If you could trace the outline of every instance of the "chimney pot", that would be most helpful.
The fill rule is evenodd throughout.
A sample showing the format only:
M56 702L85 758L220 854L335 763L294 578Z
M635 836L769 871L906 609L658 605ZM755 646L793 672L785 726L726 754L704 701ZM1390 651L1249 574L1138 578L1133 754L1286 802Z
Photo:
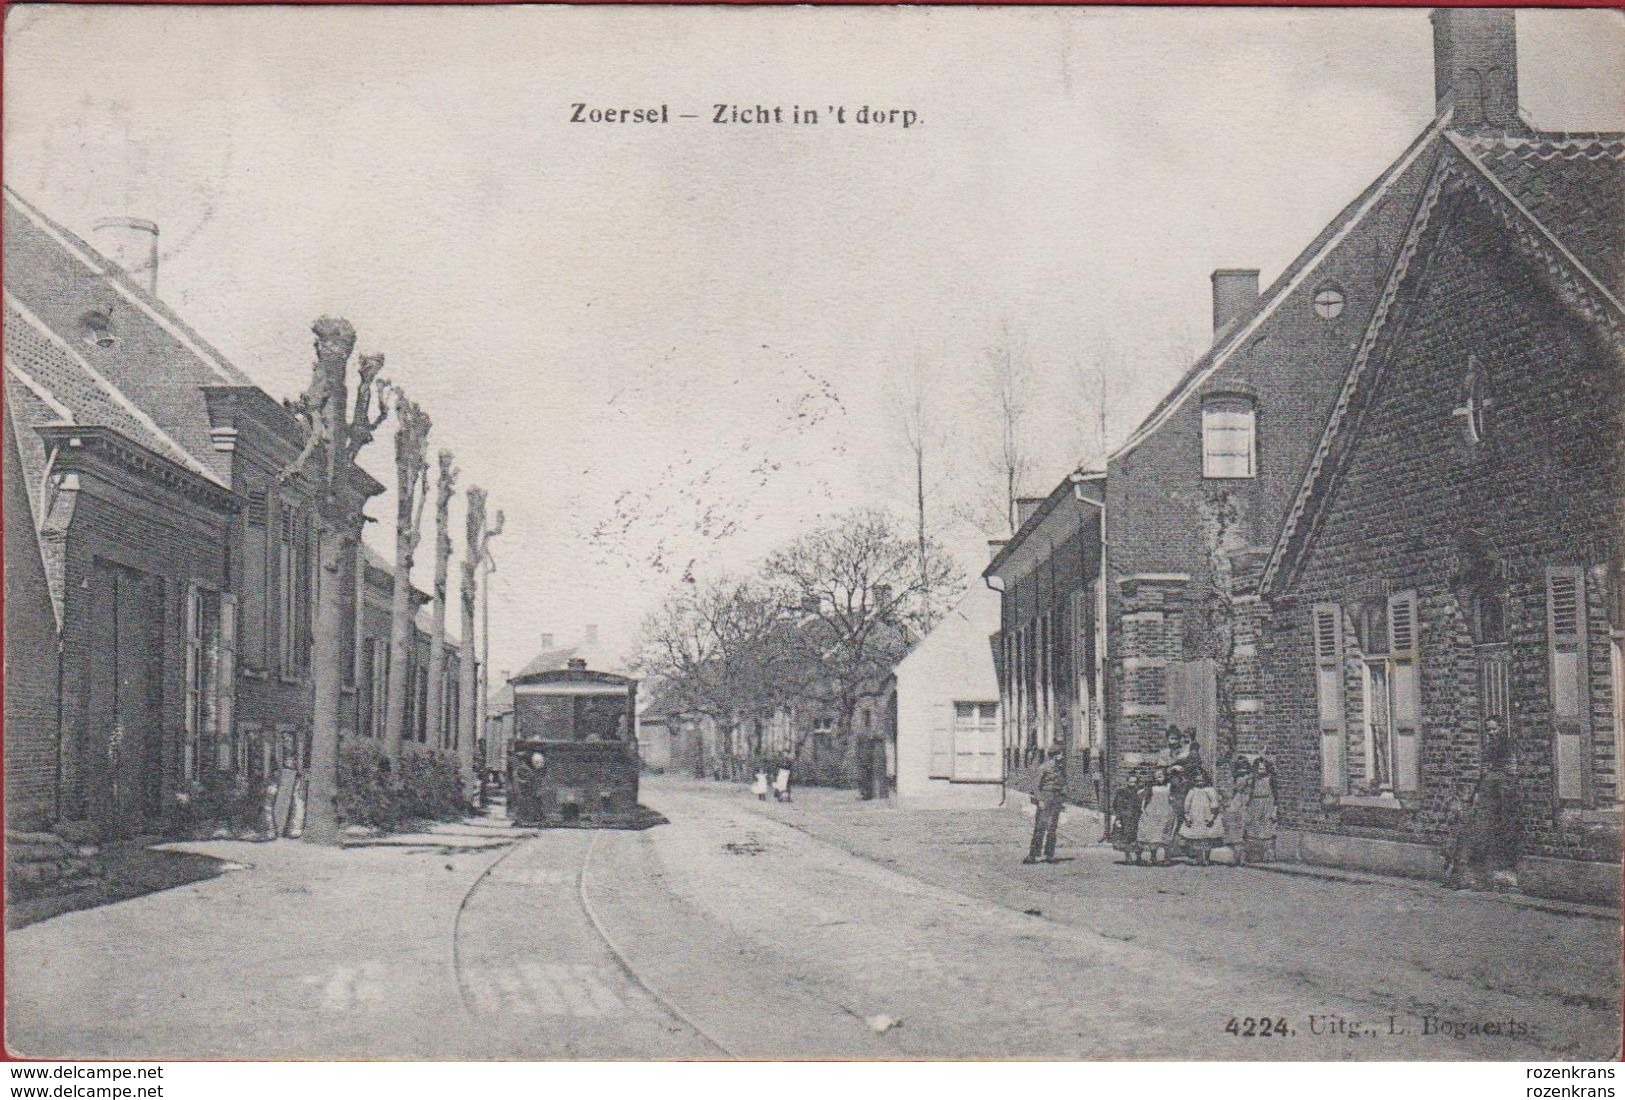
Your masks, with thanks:
M140 218L127 216L101 218L92 226L97 249L152 295L156 297L159 229L155 222Z
M1259 269L1217 269L1211 274L1213 325L1215 335L1241 315L1257 300L1259 293Z
M1018 526L1024 525L1031 516L1044 502L1044 497L1018 497L1016 501Z
M1442 8L1432 11L1436 107L1441 114L1447 105L1453 105L1452 127L1458 129L1488 128L1503 129L1522 126L1518 117L1518 102L1515 12L1510 9Z

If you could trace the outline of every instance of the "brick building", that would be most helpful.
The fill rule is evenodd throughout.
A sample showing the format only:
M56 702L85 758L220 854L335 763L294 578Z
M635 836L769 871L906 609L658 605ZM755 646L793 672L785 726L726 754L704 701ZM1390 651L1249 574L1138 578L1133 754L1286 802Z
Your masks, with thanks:
M1004 773L1010 783L1029 791L1043 750L1058 742L1067 748L1068 795L1075 800L1099 808L1104 716L1100 706L1101 656L1099 637L1102 546L1101 504L1106 486L1103 475L1079 471L1062 480L1047 497L1018 500L1018 530L1009 540L996 544L996 553L983 575L1000 596L999 632L991 643L996 653L1003 735Z
M363 583L359 591L356 633L358 641L351 677L355 702L345 719L361 738L383 742L390 677L395 674L391 661L392 603L394 587L393 564L365 545L361 552ZM407 668L408 688L405 726L401 739L403 751L457 752L462 737L460 687L461 651L458 641L448 629L443 643L445 666L439 705L439 743L430 746L428 731L428 663L432 642L431 596L414 586L411 594L415 610L414 639Z
M315 526L310 486L277 476L297 456L303 437L300 423L156 298L157 228L135 219L109 219L100 225L111 260L6 188L4 200L7 515L33 521L8 524L7 577L19 566L21 633L7 644L7 826L22 829L81 822L106 835L125 836L165 829L187 794L216 782L249 782L308 759ZM362 474L344 489L355 512L383 487ZM38 615L40 579L53 615L48 624ZM339 578L347 593L355 593L354 569Z
M1425 875L1439 872L1449 800L1480 774L1497 741L1512 754L1522 816L1520 882L1524 890L1618 903L1624 733L1620 721L1622 512L1625 300L1625 136L1536 132L1517 112L1512 12L1440 14L1441 112L1446 138L1429 160L1427 183L1359 342L1359 350L1272 551L1257 571L1257 596L1236 606L1257 625L1263 726L1242 745L1278 756L1283 821L1301 858ZM1468 48L1446 36L1464 27L1472 32Z

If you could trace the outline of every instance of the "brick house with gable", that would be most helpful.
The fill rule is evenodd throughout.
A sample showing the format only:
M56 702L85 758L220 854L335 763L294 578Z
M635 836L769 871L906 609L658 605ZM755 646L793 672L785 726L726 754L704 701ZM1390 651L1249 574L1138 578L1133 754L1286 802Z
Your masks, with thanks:
M1521 808L1520 886L1526 891L1618 904L1625 730L1621 720L1622 557L1625 409L1625 135L1537 132L1517 112L1512 12L1436 17L1473 19L1478 50L1503 61L1500 78L1440 84L1446 135L1358 353L1272 550L1257 571L1257 597L1242 614L1256 617L1265 727L1250 745L1278 756L1281 815L1290 849L1303 859L1419 875L1440 873L1448 808L1498 750L1510 752ZM1465 65L1460 49L1440 55Z
M249 782L308 759L311 706L309 671L316 554L311 489L298 478L282 484L277 476L298 454L304 436L296 418L175 315L156 295L157 227L131 218L107 221L114 262L8 188L3 190L8 517L27 515L52 614L52 643L35 649L41 625L28 620L29 654L8 643L8 668L50 672L6 677L7 826L26 829L80 825L107 836L130 836L167 829L185 793L220 777ZM383 486L362 474L347 488L355 515ZM8 584L14 562L34 572L8 526ZM348 568L338 583L355 595L357 571ZM27 512L8 509L17 497L27 498ZM346 662L354 652L353 632L346 632ZM40 602L30 586L26 608Z

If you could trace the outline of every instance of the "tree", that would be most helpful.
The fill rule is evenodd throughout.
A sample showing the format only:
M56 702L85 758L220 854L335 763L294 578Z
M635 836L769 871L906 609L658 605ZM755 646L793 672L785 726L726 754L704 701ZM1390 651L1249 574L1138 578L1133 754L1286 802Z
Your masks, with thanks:
M433 589L431 647L427 669L429 708L427 719L427 741L437 748L448 748L454 731L445 730L442 725L445 670L445 624L449 574L449 562L453 549L449 526L449 509L458 474L452 452L442 449L438 455L438 474L435 521L435 559Z
M394 388L397 428L395 435L397 511L391 618L390 660L386 702L386 751L392 758L398 755L402 741L410 739L410 731L406 730L408 702L414 686L410 674L415 662L416 608L411 577L417 547L421 538L421 522L427 495L427 444L432 425L429 416L398 387Z
M1074 457L1080 467L1104 471L1109 454L1110 424L1113 412L1114 387L1111 382L1120 369L1120 361L1111 342L1102 340L1087 360L1074 358L1070 372L1075 401L1080 413L1074 420L1077 433L1073 443Z
M892 397L895 422L912 464L915 502L915 533L919 568L922 576L928 572L927 473L928 459L934 460L936 451L942 444L941 434L937 427L935 412L930 400L930 379L922 361L917 356ZM922 595L920 614L928 631L942 611L940 595L928 589Z
M470 486L466 494L465 556L462 566L461 607L462 630L460 676L460 696L462 700L462 733L457 742L458 758L472 775L475 766L474 752L483 731L479 729L481 709L478 704L479 678L475 639L478 574L482 566L490 566L489 541L501 533L504 518L499 510L495 528L487 528L487 494L481 487Z
M882 511L861 508L803 536L769 558L764 571L767 581L781 592L781 601L799 616L797 664L802 671L798 692L833 710L838 736L848 738L859 699L876 691L924 628L922 606L926 592L950 590L964 582L960 568L934 540L927 539L924 567L920 567L918 543L899 529L892 516Z
M1034 464L1033 449L1027 435L1030 395L1035 381L1033 367L1017 336L1007 326L1001 329L999 340L986 350L983 398L991 416L978 434L982 443L977 449L982 469L971 481L975 490L970 499L959 501L959 517L987 534L1013 535L1019 526L1017 500Z
M639 669L664 680L668 699L681 713L711 718L731 743L741 722L750 722L750 756L761 755L760 725L787 697L786 686L794 680L789 664L795 657L782 602L758 581L725 576L707 582L681 586L643 623Z
M335 844L338 840L337 802L339 723L342 697L344 634L354 609L347 604L340 578L359 545L365 499L382 489L358 469L356 459L388 414L385 388L376 382L385 362L382 355L361 355L353 410L345 372L355 345L355 331L346 320L325 317L314 323L315 357L309 388L289 407L302 423L306 439L300 454L281 474L283 484L299 478L312 484L319 538L319 569L312 639L312 731L304 838L312 843ZM376 384L378 403L377 416L370 411Z

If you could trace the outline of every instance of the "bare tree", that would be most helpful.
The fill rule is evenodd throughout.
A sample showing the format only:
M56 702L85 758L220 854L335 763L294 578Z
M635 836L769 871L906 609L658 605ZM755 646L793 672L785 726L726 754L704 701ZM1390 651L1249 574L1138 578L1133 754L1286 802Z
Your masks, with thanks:
M495 528L487 527L487 493L481 488L472 485L466 492L465 556L462 565L461 606L462 640L461 644L460 691L462 702L462 733L457 742L458 758L471 775L475 766L475 749L483 732L479 727L481 711L478 699L480 685L475 636L479 570L489 562L489 541L501 532L504 518L499 510Z
M914 483L915 513L915 532L918 566L922 578L928 574L928 531L927 510L928 490L927 463L937 461L936 454L944 445L931 399L930 378L922 359L917 355L892 396L895 422L912 464ZM927 588L921 596L921 615L926 631L935 624L942 612L940 594Z
M1019 525L1016 501L1034 465L1033 449L1027 434L1030 397L1034 382L1034 370L1018 337L1005 325L998 340L986 350L983 398L990 417L983 421L979 451L981 470L969 480L974 490L970 496L957 502L956 511L961 519L987 534L1013 535Z
M395 437L397 512L391 618L390 664L386 701L386 750L391 757L398 755L402 741L410 739L410 731L406 730L408 702L413 689L411 671L415 665L416 609L411 575L421 534L421 521L428 494L426 454L432 424L429 416L398 387L394 388L397 427Z
M449 527L449 509L458 474L452 452L442 449L438 455L438 475L435 520L435 559L433 589L431 647L427 669L429 708L427 719L427 741L437 748L448 748L452 732L443 728L441 702L445 693L445 627L449 564L453 548Z
M1112 419L1116 411L1114 404L1117 393L1113 382L1120 369L1120 360L1109 340L1102 339L1086 359L1081 357L1073 359L1070 374L1075 404L1080 414L1075 420L1076 436L1073 442L1074 457L1079 466L1104 471L1109 452Z
M668 699L681 714L712 719L732 746L735 732L743 723L748 733L747 754L760 756L762 722L787 698L785 687L794 680L788 665L796 656L788 635L789 622L780 601L758 581L725 576L708 582L679 586L643 624L638 661L641 670L664 681Z
M861 698L876 691L922 630L921 605L925 592L948 590L963 582L960 568L934 540L927 539L925 569L919 568L917 543L898 528L893 517L882 511L861 509L847 514L828 526L809 532L769 558L764 570L767 581L782 591L781 599L800 616L798 664L803 673L797 688L804 696L833 710L839 737L849 736L854 712Z
M313 484L319 536L319 569L312 639L312 731L304 838L313 843L336 844L338 840L337 802L339 723L342 697L344 632L350 615L340 580L359 543L365 500L382 489L359 469L355 460L388 414L385 389L376 382L385 362L382 355L362 355L352 409L346 371L355 343L355 331L346 320L325 317L314 323L315 357L309 388L289 407L302 423L306 437L300 455L280 475L284 483L300 478ZM370 412L376 384L378 405L376 417Z

